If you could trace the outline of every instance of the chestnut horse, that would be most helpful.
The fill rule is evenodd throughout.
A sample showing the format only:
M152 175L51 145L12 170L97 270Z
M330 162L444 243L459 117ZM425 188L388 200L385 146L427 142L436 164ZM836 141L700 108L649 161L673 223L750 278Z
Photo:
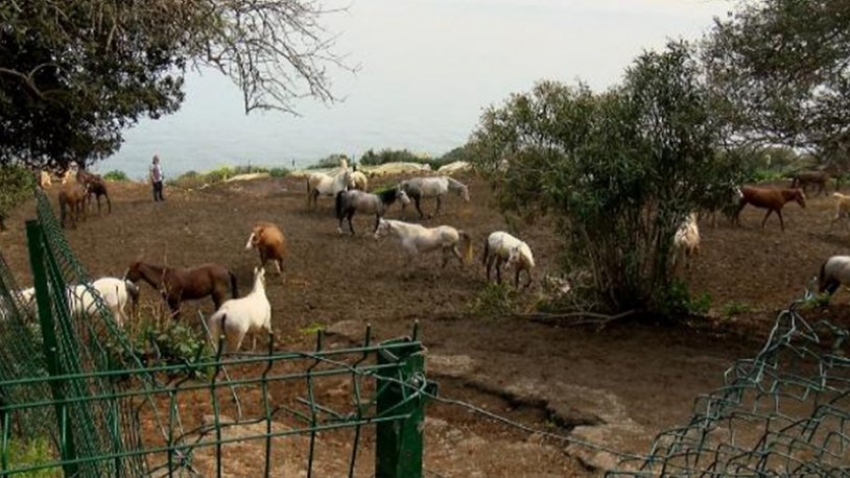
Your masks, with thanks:
M145 263L137 261L130 265L124 276L125 279L135 283L142 279L155 289L159 290L172 312L172 317L177 318L180 313L180 305L183 300L196 300L211 296L217 311L225 299L229 287L234 300L238 296L236 276L223 266L211 263L205 264L192 268L176 268Z
M75 229L80 213L85 219L85 202L88 195L88 189L85 185L78 183L67 183L63 184L58 194L61 227L65 229L65 222L66 216L70 216L71 224Z
M742 196L734 216L734 222L739 225L739 217L742 210L747 204L751 204L756 207L769 210L762 221L762 229L771 213L776 212L779 218L782 231L784 231L784 222L782 217L781 210L786 203L792 201L796 201L801 207L806 208L806 198L804 192L800 189L772 188L745 186L741 188Z
M88 172L81 168L77 172L76 178L79 183L87 186L88 190L88 202L91 202L90 198L93 194L96 197L99 215L101 211L101 204L100 200L101 196L105 196L108 208L108 213L111 213L111 202L107 190L106 184L104 180L101 176Z

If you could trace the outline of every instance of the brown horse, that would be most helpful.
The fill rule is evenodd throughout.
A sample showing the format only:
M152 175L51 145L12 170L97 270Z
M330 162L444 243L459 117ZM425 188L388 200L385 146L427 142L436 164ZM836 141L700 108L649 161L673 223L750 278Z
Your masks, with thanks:
M225 299L229 287L233 299L238 298L237 281L233 273L223 266L211 263L205 264L192 268L176 268L149 264L137 261L129 266L124 278L135 283L142 279L155 289L159 290L172 312L172 317L179 317L180 311L180 305L183 300L196 300L211 296L217 311Z
M818 196L825 192L826 192L827 182L831 179L831 175L825 171L804 171L793 174L791 188L802 188L804 192L807 191L807 186L812 185L817 186L817 194Z
M748 186L741 187L742 196L734 216L734 222L739 225L739 216L742 210L748 203L758 208L769 209L762 222L762 229L771 213L776 212L779 218L782 231L784 231L784 222L781 214L781 210L786 203L792 201L796 201L801 207L806 208L806 198L804 192L800 189L769 188Z
M101 196L105 196L108 208L108 213L111 213L111 202L108 194L105 180L101 176L91 173L81 168L78 169L76 177L78 182L87 186L89 191L88 196L88 203L90 204L92 195L96 196L99 215L101 211L101 204L100 200Z
M66 216L70 216L72 228L76 228L76 224L81 214L83 219L85 218L85 202L88 195L88 188L82 184L71 182L62 185L58 195L60 214L61 227L65 229L65 222Z

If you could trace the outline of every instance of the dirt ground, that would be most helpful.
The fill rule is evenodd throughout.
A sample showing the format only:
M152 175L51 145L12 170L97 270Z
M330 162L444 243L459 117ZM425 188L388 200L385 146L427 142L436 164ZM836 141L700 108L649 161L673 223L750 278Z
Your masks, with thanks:
M232 182L194 191L165 188L166 202L154 203L146 184L110 183L114 212L90 217L66 235L80 261L92 276L120 275L136 259L181 267L216 261L234 270L243 294L251 288L252 268L258 264L257 252L243 250L254 221L278 223L288 239L285 279L278 278L269 264L267 278L277 350L311 349L316 327L329 327L331 339L341 343L359 338L369 323L377 340L409 334L416 320L428 351L427 376L440 383L440 397L465 401L523 424L626 453L646 453L656 433L689 420L693 398L722 384L722 373L734 359L754 356L777 311L799 296L827 256L846 252L850 231L846 222L829 229L833 203L827 196L811 198L805 210L792 203L784 209L786 231L782 234L775 216L761 229L762 212L747 207L737 228L719 219L716 228L701 224L702 251L686 274L694 294L710 294L712 319L674 326L622 321L602 330L537 323L513 318L468 316L468 305L486 284L479 253L487 233L505 228L503 218L490 207L490 187L478 179L458 177L470 183L471 203L452 196L444 202L444 214L424 222L428 225L449 224L473 234L476 263L462 268L456 261L440 271L438 254L419 257L409 272L398 240L388 237L376 242L370 234L373 218L355 216L356 237L338 234L330 198L320 198L318 210L307 210L304 179L294 178ZM432 477L521 477L592 476L617 462L611 454L500 424L460 406L434 402L427 407L425 468ZM0 237L0 247L22 287L31 285L22 220L34 216L33 204L26 204L7 220L10 230ZM559 240L544 224L521 225L520 235L532 246L538 266L537 279L554 270ZM184 317L194 320L196 307L210 315L213 304L209 300L183 304ZM152 288L142 285L143 301L148 310L162 308ZM841 322L848 314L844 305L833 305L825 314ZM845 305L847 295L840 292L832 302ZM394 205L387 217L400 218L401 210ZM375 187L398 179L374 179ZM425 200L426 213L434 208L433 202ZM253 476L247 470L230 476ZM50 193L55 205L56 185ZM416 216L411 206L406 218Z

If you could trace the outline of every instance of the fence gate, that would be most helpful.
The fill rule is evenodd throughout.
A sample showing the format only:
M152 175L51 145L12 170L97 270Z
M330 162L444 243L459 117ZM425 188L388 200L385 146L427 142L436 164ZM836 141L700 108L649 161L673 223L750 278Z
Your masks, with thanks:
M270 335L263 353L223 357L199 350L194 360L170 361L155 337L129 334L118 325L96 291L84 285L91 281L69 248L46 195L37 189L37 219L25 223L34 287L22 292L0 254L0 421L3 430L0 442L0 476L130 477L151 476L373 476L380 478L422 477L422 431L425 397L436 392L424 375L424 351L415 326L411 336L374 344L367 327L363 343L356 347L325 349L320 331L313 352L281 352L274 349L274 337Z

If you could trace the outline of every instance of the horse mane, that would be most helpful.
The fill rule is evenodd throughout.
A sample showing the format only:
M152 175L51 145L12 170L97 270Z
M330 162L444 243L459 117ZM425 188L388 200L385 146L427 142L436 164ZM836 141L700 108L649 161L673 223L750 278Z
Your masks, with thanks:
M385 204L392 204L398 197L399 191L398 187L394 187L378 192L372 193L379 197L380 201Z
M449 186L449 188L453 190L462 190L467 188L467 186L463 183L453 178L448 176L443 176L447 179Z

